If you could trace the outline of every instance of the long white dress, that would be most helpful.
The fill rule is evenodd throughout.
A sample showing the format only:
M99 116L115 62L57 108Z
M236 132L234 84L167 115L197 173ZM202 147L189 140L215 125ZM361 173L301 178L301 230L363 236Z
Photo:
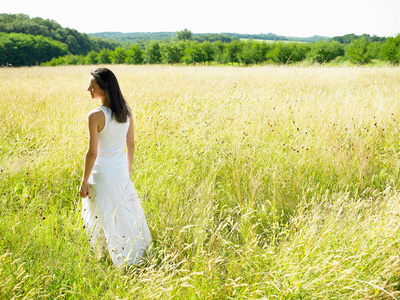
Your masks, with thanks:
M113 263L118 266L123 265L138 264L142 257L149 249L151 242L151 237L140 201L129 174L125 152L126 135L130 124L129 120L125 123L120 123L111 117L111 109L101 105L99 109L105 114L105 126L99 135L98 155L89 179L89 196L82 199L82 218L90 239L91 245L99 252L108 248Z

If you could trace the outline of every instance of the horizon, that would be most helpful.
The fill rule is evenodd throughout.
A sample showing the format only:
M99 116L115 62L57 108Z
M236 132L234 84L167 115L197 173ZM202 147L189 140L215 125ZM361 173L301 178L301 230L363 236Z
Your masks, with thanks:
M318 37L333 38L333 36L326 36L314 35L302 37L296 36L285 36L276 34L272 32L264 33L265 32L257 33L247 33L227 32L203 32L199 33L191 31L189 28L183 28L183 29L175 31L136 31L132 32L112 31L107 31L95 32L85 33L91 35L91 34L110 33L119 33L123 34L140 33L175 33L185 29L187 29L193 33L191 34L197 35L218 34L222 34L220 35L227 34L250 35L254 35L271 34L283 37L294 38L305 38ZM355 34L353 33L347 33L350 34Z

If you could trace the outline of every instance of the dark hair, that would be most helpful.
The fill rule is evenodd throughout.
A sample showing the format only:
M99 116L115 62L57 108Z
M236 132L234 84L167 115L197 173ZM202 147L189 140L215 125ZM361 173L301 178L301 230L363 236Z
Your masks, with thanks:
M112 116L120 123L125 123L130 115L126 102L123 96L121 91L116 77L112 71L106 68L97 68L91 71L91 75L95 78L100 88L105 91L106 97L106 105L110 108L112 112Z

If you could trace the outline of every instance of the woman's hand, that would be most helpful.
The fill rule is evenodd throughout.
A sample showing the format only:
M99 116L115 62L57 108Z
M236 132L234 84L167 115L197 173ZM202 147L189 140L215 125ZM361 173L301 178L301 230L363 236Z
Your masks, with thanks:
M86 198L89 194L89 187L87 182L82 182L80 187L79 194L81 198Z

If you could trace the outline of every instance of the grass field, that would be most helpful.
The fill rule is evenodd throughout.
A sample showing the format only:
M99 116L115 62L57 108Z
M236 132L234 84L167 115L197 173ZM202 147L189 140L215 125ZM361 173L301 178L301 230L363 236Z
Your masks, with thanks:
M0 68L0 250L0 299L344 299L400 299L400 194L399 190L400 156L400 68L262 67L110 66L118 77L123 92L133 109L136 134L136 151L132 176L148 221L154 242L152 254L138 267L117 269L106 260L97 260L92 253L80 216L81 201L77 196L87 144L86 113L100 104L91 99L86 91L91 66Z

